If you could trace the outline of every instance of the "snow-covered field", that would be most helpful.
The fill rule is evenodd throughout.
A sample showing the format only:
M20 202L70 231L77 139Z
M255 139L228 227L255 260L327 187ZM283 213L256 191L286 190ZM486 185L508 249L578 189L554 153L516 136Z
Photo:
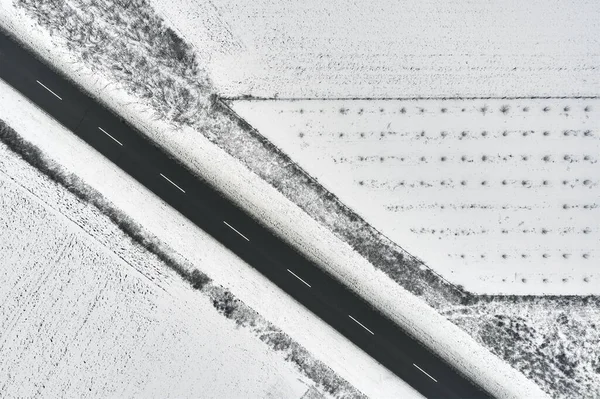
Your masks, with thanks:
M600 243L600 100L582 99L532 100L321 101L236 101L232 104L235 111L368 222L450 281L475 293L531 295L550 294L600 295L600 271L597 267Z
M37 178L37 184L50 184L30 171L18 176L5 175L7 162L20 163L21 169L28 166L1 146L2 168L0 172L0 253L2 258L0 297L0 388L3 398L32 397L129 397L162 398L166 397L241 398L300 398L311 386L310 381L277 354L269 350L246 330L240 328L219 314L205 297L147 255L142 263L129 264L76 225L21 186L17 181L25 176ZM129 248L132 244L122 240L122 245Z
M422 1L392 0L382 1L334 0L330 1L214 0L204 3L191 0L151 0L152 4L198 48L204 60L210 56L210 72L221 93L229 97L247 94L264 97L397 97L450 96L597 95L600 88L600 42L598 38L600 15L600 2L593 0L514 0L494 1L432 0Z

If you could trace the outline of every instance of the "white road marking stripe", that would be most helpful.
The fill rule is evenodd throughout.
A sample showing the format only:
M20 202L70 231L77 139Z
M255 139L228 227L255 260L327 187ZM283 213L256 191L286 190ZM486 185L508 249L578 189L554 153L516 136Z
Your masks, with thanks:
M437 383L438 381L429 374L422 369L417 365L413 363L413 367L414 366L430 378Z
M55 96L60 100L62 100L63 99L54 92L38 80L35 81L39 84Z
M107 132L102 128L98 126L99 131L100 130L116 142L120 145L123 146L123 144Z
M186 192L180 187L164 175L165 174L160 173L160 175L170 183L176 187L177 188L184 193Z
M228 223L225 221L223 221L225 224L241 236L248 241L250 241L250 240L236 229Z
M350 314L349 316L350 318L366 330L373 335L375 334L369 329L353 317Z
M309 284L293 272L289 269L286 270L290 273L306 285L310 288L311 288L311 285Z

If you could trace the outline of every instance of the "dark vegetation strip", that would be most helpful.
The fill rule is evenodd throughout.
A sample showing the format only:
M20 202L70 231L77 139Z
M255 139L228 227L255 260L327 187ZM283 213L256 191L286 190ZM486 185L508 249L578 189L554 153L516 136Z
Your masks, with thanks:
M283 353L285 360L293 363L298 369L321 388L336 398L364 398L365 396L321 361L316 360L308 351L280 329L267 321L255 311L237 298L228 289L215 285L209 277L198 269L185 265L173 255L173 251L131 218L107 200L98 192L74 174L67 171L47 156L36 146L24 139L4 121L0 119L0 141L27 163L35 168L52 181L61 186L74 195L81 201L94 207L136 243L155 256L194 288L207 295L215 309L221 314L234 322L241 327L250 328L255 335L272 350Z

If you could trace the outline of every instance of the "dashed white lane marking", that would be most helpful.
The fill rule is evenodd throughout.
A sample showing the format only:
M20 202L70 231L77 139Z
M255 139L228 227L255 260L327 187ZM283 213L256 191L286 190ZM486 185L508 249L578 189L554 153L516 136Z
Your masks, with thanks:
M350 315L348 315L350 318L366 330L373 335L375 333L368 328L353 317Z
M438 381L436 379L426 372L421 368L417 365L413 363L413 367L414 366L430 378L435 382L437 383Z
M311 288L311 285L309 284L304 280L297 275L289 269L286 270L290 273L306 285L310 288Z
M62 100L62 98L46 86L38 80L35 81L39 84L55 96L60 100Z
M247 237L240 232L228 223L225 221L223 221L224 223L225 224L233 230L242 237L248 241L250 241Z
M123 146L123 144L114 137L104 130L103 128L99 127L97 128L100 130L116 142L120 145Z
M176 187L177 188L184 193L186 192L180 187L172 181L167 177L164 174L160 173L160 175L170 183Z

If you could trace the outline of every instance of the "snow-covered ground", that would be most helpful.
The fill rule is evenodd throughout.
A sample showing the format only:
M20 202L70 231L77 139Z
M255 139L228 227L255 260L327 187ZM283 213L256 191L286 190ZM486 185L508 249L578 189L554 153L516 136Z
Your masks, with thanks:
M476 293L531 295L600 294L600 271L597 267L600 243L600 100L586 99L506 100L346 101L342 100L280 101L234 101L233 108L236 112L369 223L452 282Z
M353 234L384 262L393 263L402 252L368 230L366 226L348 214L338 212L341 207L287 161L281 161L268 146L261 147L244 127L216 112L207 117L202 100L200 110L193 107L182 108L177 96L168 96L165 103L158 102L161 87L190 88L195 93L197 88L194 80L204 78L188 74L189 68L157 56L156 49L133 23L152 23L151 30L160 21L142 0L126 16L126 21L114 19L115 5L105 1L38 2L30 0L6 1L0 2L0 22L54 65L145 132L150 137L230 196L269 227L322 264L324 268L433 348L438 353L499 397L542 397L543 393L520 372L534 379L545 391L562 398L580 396L581 387L566 389L558 383L572 378L573 366L567 369L568 373L541 375L531 371L545 366L555 352L539 358L536 364L526 352L521 363L504 354L505 346L492 345L469 328L450 317L462 330L445 318L456 306L444 295L445 286L422 284L421 277L401 264L394 272L406 277L402 286L376 262L371 264L348 244L347 234ZM231 274L220 275L239 297L277 325L291 327L295 339L316 355L326 353L337 362L334 369L366 394L374 384L356 382L373 377L370 367L342 371L350 365L329 341L315 339L314 331L294 322L294 316L285 312L286 304L272 301L256 292L269 282L255 281L253 291L240 282L248 272L241 268L235 270L241 277L233 282ZM209 3L193 3L195 8L169 15L164 8L177 9L177 3L157 1L152 3L170 17L171 26L197 45L201 66L214 76L217 57L211 53L222 44L225 52L235 53L241 42ZM135 201L147 201L145 194L134 200L115 197L109 198L180 252L187 254L194 247L193 240L180 240L183 233L175 228L186 224L175 216L169 228L147 220L148 213L136 206ZM61 162L77 173L85 172L84 181L94 180L87 163L72 163L80 156L75 151L65 156L64 141L51 140L43 143L48 152L61 157ZM221 29L195 29L191 20L210 20L215 15L220 19ZM178 123L179 130L173 130L174 116L185 110L191 123ZM98 190L109 193L121 178L115 176L109 184L98 174L106 186ZM507 314L519 313L520 303L505 303ZM227 68L248 66L247 61L223 63ZM390 387L386 379L379 378L379 389ZM424 303L423 299L445 313L444 317ZM584 381L591 381L588 367L583 372ZM134 62L140 69L134 74L128 73ZM143 61L152 66L151 72L141 66ZM147 19L136 18L142 8ZM506 338L515 333L509 329L503 332ZM590 365L591 355L580 361ZM171 82L166 87L156 83ZM37 15L39 19L31 19L27 16ZM155 211L166 212L163 206ZM527 348L534 352L535 344Z
M545 387L552 387L552 396L559 398L600 398L600 359L597 354L600 343L600 308L598 300L587 301L574 304L570 301L550 300L542 297L523 302L517 306L509 301L498 300L478 303L474 306L440 309L443 314L501 357L510 359L511 364Z
M493 1L433 0L423 1L393 0L381 1L333 0L329 1L215 0L200 2L192 0L150 0L173 25L181 30L205 58L210 58L212 77L222 94L230 97L245 94L266 97L378 97L447 96L597 95L600 88L600 42L598 38L600 15L600 2L593 0L515 0Z
M27 190L40 184L51 184L30 170L15 176L5 174L8 161L11 168L31 168L1 145L2 168L0 172L0 252L2 259L0 294L0 388L3 398L32 397L129 397L162 398L166 397L241 398L301 398L312 383L289 363L263 345L245 329L241 329L217 312L207 298L146 255L141 263L129 264L70 220ZM18 184L23 177L35 178L26 189ZM123 247L133 246L126 240L121 240Z
M291 298L268 280L174 210L32 104L4 82L0 81L0 117L69 172L74 173L154 236L158 237L188 264L198 268L264 317L264 323L271 323L280 328L318 360L324 363L358 390L370 397L421 397L413 389ZM1 169L6 179L12 179L50 208L63 215L79 226L79 235L88 234L92 242L98 242L122 259L127 261L129 269L138 269L137 279L147 284L120 301L121 305L144 300L130 298L138 292L149 291L148 307L159 309L161 313L153 316L154 323L161 321L161 314L172 312L177 328L202 329L204 336L190 336L190 340L216 345L215 351L206 354L209 363L216 352L224 352L199 322L203 317L219 319L214 323L227 323L236 332L235 324L216 313L205 315L200 309L188 326L180 319L200 306L208 307L209 300L187 286L154 257L129 244L117 227L91 207L82 203L59 186L39 177L31 167L25 167L2 145ZM274 398L298 395L311 384L305 376L292 370L304 383L286 383L265 379L265 386L247 387L249 394L234 395L234 385L225 397L270 397L265 393L252 394L252 389L274 389ZM247 351L249 358L273 359L255 333L252 350L223 331L223 345L232 345L235 351ZM186 352L179 347L164 348L164 361L173 367L179 367L178 358L196 372L204 366L204 359L179 358L168 350ZM289 361L283 366L278 362L267 365L249 363L248 367L269 373L272 367L291 370L292 365ZM41 231L32 236L31 241L39 234L51 235L51 231L64 232L59 226L45 226L43 220L50 218L40 214ZM174 340L185 339L170 330L159 330L148 335L148 340L174 336ZM38 219L36 210L21 212L15 205L7 207L7 213L16 212L16 217ZM14 253L15 263L25 247L16 247L10 243L2 249L2 253ZM251 384L251 374L237 368L241 362L229 359L231 367ZM62 235L47 239L55 245L39 255L54 253ZM94 262L93 247L88 253L95 271L104 262ZM114 283L115 295L127 289ZM80 258L75 258L75 263L67 263L67 274ZM137 330L137 324L122 327ZM90 285L101 279L90 277ZM209 333L222 334L216 327ZM84 290L72 292L76 298ZM148 350L147 357L154 356L153 350ZM281 362L285 354L274 357ZM283 387L268 387L270 382ZM77 252L80 245L75 245L71 250ZM217 365L215 371L227 369ZM11 275L10 279L18 279L18 275ZM122 262L113 267L123 268ZM186 313L178 312L181 306Z

